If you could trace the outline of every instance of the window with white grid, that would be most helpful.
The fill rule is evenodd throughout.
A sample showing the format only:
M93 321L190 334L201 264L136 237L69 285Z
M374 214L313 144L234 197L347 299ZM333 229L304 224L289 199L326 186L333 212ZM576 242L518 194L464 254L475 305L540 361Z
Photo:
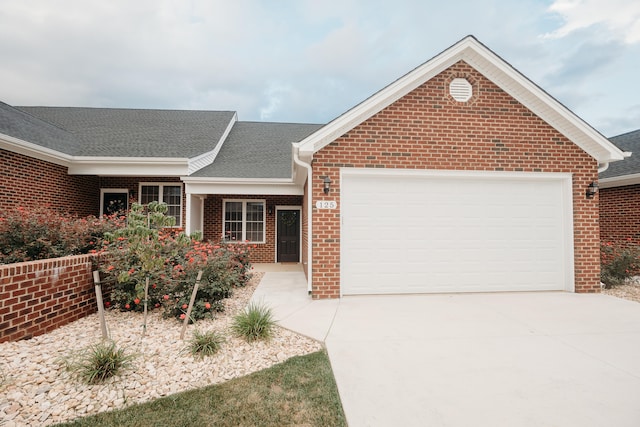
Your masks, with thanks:
M139 199L141 204L145 205L153 201L167 204L168 210L166 215L176 218L175 227L181 227L182 211L182 185L178 184L169 184L141 183L140 186Z
M224 239L228 241L263 243L265 238L265 202L258 200L225 200L223 204L224 212Z

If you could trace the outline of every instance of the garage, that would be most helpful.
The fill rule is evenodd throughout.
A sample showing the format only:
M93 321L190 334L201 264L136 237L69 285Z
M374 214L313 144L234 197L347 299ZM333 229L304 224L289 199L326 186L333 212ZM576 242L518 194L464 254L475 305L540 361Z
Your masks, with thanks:
M574 290L573 261L573 227L571 173L484 172L470 171L434 171L398 169L383 170L343 168L341 172L341 261L341 295L366 294L403 294L410 293Z

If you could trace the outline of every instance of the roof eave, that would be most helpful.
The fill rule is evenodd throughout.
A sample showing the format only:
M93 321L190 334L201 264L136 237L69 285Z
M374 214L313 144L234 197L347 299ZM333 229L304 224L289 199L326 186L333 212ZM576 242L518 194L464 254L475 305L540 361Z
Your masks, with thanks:
M634 185L640 184L640 173L635 173L637 174L632 174L613 177L599 179L598 182L599 187L603 189L606 188L610 188Z
M242 195L303 195L305 189L288 178L234 178L212 177L192 177L186 176L181 178L185 185L185 192L188 194L219 194Z
M69 166L73 159L73 156L35 144L4 134L0 134L0 148L13 152L41 160L63 166Z
M156 158L134 157L79 157L73 157L68 170L69 175L89 175L112 176L175 176L179 177L188 173L189 159L185 158Z

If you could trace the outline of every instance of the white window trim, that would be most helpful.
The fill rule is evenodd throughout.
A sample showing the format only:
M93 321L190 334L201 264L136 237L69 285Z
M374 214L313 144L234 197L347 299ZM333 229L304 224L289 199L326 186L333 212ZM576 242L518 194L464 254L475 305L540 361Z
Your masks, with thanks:
M104 194L113 193L117 193L121 194L124 193L127 195L126 202L126 210L130 209L129 208L129 189L123 188L119 189L111 188L101 188L100 191L100 218L102 218L104 214Z
M230 242L252 244L262 244L266 243L266 199L223 199L222 204L222 229L221 233L223 241ZM262 203L263 205L263 216L262 220L263 224L263 239L260 241L254 241L246 242L246 203L255 203L257 202ZM226 202L242 202L242 237L239 241L227 240L225 235L226 209Z
M184 188L182 183L178 182L140 182L138 190L138 203L142 204L141 198L142 196L142 186L159 186L159 202L162 202L163 194L163 186L180 186L180 214L178 218L174 227L178 228L182 227L182 222L184 202Z

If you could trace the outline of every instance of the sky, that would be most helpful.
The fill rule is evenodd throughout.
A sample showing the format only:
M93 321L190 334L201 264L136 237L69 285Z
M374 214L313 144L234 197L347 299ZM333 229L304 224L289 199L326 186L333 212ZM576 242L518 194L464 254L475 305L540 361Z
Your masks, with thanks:
M640 1L634 0L378 0L55 0L0 0L0 100L11 105L214 110L237 110L239 120L308 123L327 123L406 73L471 34L605 136L614 136L640 128Z

